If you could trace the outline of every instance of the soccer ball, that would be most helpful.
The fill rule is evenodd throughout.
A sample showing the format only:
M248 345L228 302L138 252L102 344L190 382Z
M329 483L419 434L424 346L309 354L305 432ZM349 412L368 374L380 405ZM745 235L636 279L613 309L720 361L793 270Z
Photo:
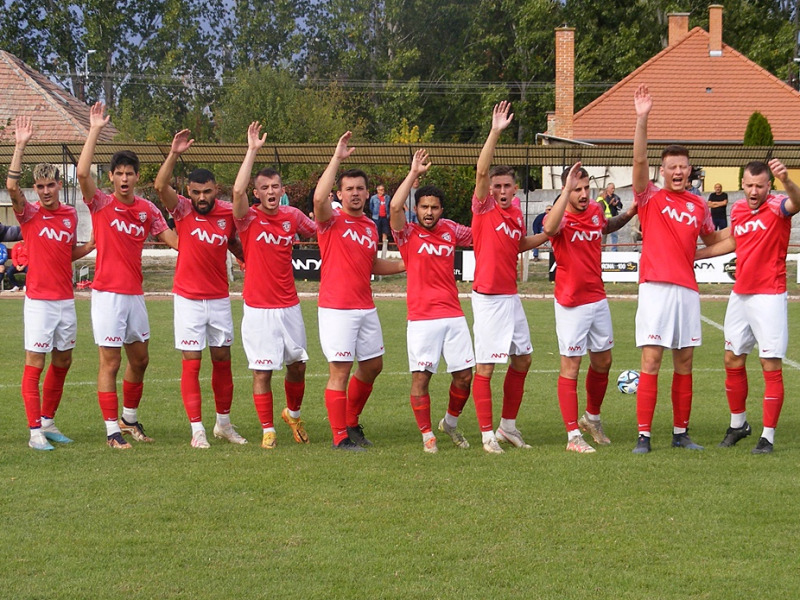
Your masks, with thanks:
M627 394L635 394L638 388L639 382L639 372L634 370L624 370L619 376L617 380L617 385L620 392Z

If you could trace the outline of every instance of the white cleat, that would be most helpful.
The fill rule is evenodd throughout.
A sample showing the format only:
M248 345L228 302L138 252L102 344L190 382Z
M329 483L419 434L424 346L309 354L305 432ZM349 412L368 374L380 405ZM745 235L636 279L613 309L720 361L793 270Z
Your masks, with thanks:
M207 449L211 447L207 439L205 430L199 430L194 433L192 437L191 444L192 448Z
M579 453L595 453L596 449L586 442L583 437L579 435L569 439L566 449L568 451Z
M495 435L499 443L508 443L518 448L532 448L523 439L519 430L515 429L512 431L507 431L499 427L498 428Z
M233 444L243 445L248 443L246 439L244 438L237 432L232 424L229 424L222 426L216 423L213 430L214 437L220 439L224 439Z
M423 443L423 448L425 453L434 454L438 452L437 440L434 436Z
M439 431L449 435L455 446L462 449L468 449L470 446L468 441L460 431L455 427L449 426L443 418L439 423L438 427Z
M483 448L485 452L492 454L501 454L505 451L499 446L497 438L493 438L488 441L483 443Z

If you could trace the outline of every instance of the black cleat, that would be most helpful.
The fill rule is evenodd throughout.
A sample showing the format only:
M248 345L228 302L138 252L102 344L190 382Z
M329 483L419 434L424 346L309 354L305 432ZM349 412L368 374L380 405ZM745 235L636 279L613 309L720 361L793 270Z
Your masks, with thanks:
M761 437L758 442L755 448L750 452L753 454L768 454L773 452L773 443L769 442L765 437Z
M645 454L651 452L650 440L650 436L641 435L640 434L636 445L632 452L635 454Z
M751 427L746 420L742 427L738 428L729 427L723 440L723 441L718 444L718 447L732 447L739 441L751 435L752 431Z
M352 442L362 447L370 447L374 444L364 436L363 430L363 426L359 424L355 427L348 427L346 428L348 436Z
M688 429L686 432L678 434L673 434L672 446L678 448L682 448L692 450L704 450L704 447L699 445L692 441L688 434Z
M360 446L356 444L348 437L346 437L337 444L332 444L332 449L336 450L340 450L354 452L366 452L366 450Z

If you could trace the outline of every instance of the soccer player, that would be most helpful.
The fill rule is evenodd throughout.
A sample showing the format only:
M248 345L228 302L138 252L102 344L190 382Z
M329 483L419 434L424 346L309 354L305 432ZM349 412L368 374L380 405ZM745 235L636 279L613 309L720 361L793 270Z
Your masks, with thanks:
M403 272L403 261L387 261L377 257L378 232L373 220L363 212L369 198L367 174L353 168L338 175L338 185L342 207L339 211L332 208L329 195L337 179L338 167L355 151L347 146L352 134L348 131L340 137L331 160L319 180L314 195L314 209L322 262L318 307L319 334L322 350L329 363L329 376L325 391L325 401L333 437L333 449L361 452L373 443L364 436L359 418L372 391L374 382L382 369L384 349L381 326L373 300L370 284L371 274L388 275ZM358 367L350 379L354 360L358 360Z
M438 430L448 434L456 446L463 449L469 448L469 443L457 427L458 419L469 397L473 366L475 362L468 326L459 301L453 273L456 246L471 246L472 236L470 228L442 218L444 193L434 185L417 189L414 206L418 224L407 222L405 206L411 187L420 176L427 172L431 165L426 150L418 150L414 155L409 173L396 192L390 206L391 229L406 267L408 279L407 297L408 311L407 342L409 368L412 373L410 403L423 439L423 450L428 453L438 452L437 441L432 429L429 386L432 375L437 372L439 360L443 353L452 379L447 410Z
M537 246L548 238L544 233L526 237L522 212L512 204L517 190L514 169L508 166L490 167L498 139L513 119L510 102L504 101L494 106L491 128L477 162L476 182L472 204L472 227L476 263L472 299L477 367L473 387L473 395L484 451L495 454L504 452L497 442L509 443L520 448L529 448L515 424L524 392L524 384L530 365L532 348L527 320L517 290L517 253ZM503 388L502 417L497 432L493 431L491 379L496 365L509 362Z
M72 261L84 256L93 249L93 241L81 246L76 246L77 213L74 207L62 204L58 199L62 185L58 168L49 164L37 164L33 171L34 188L39 198L38 203L28 203L19 186L24 149L34 133L30 117L17 117L15 121L15 149L7 175L6 186L12 201L13 210L30 249L30 261L32 268L26 282L24 309L25 346L26 354L21 389L30 432L29 446L36 450L54 450L49 442L68 443L73 441L61 433L53 422L63 394L64 382L72 361L72 351L76 343L77 326L72 283ZM40 397L39 384L47 353L52 354Z
M175 347L182 352L181 395L192 430L191 446L202 449L210 447L202 421L202 400L199 375L203 350L208 343L212 366L211 382L216 408L216 418L213 435L235 444L244 444L248 441L237 433L230 421L230 412L233 396L233 384L230 347L233 340L233 326L226 264L228 247L241 257L240 246L236 237L231 203L217 199L218 189L213 173L205 169L196 169L188 175L187 197L178 194L169 182L178 159L195 142L186 128L174 136L170 151L155 180L154 186L162 203L174 219L179 243L179 251L173 285Z
M715 232L708 205L686 189L691 172L687 149L681 146L671 145L663 150L660 172L665 182L662 190L650 181L647 153L647 122L654 102L646 85L639 85L634 96L636 123L634 142L633 185L643 237L640 265L639 296L636 317L636 345L642 348L640 381L637 394L637 414L639 437L633 452L639 455L650 452L651 427L657 399L658 376L665 347L672 350L674 370L672 384L673 426L672 447L702 450L702 446L693 442L687 433L692 403L692 364L694 347L701 345L700 298L693 267L698 235L707 246L721 239L720 232Z
M127 449L132 446L122 437L122 432L141 442L152 442L138 419L138 409L142 396L144 375L149 361L148 342L150 335L149 321L143 295L141 258L144 242L150 234L177 250L177 238L156 206L147 200L135 195L134 189L139 177L139 161L135 153L126 150L115 153L110 160L109 178L114 188L113 194L107 194L98 189L91 175L91 167L98 137L110 118L104 115L104 104L99 102L91 106L89 133L79 159L76 173L84 200L91 212L97 249L96 271L92 287L91 315L95 342L99 348L98 399L106 428L108 446L115 449ZM116 377L121 365L121 351L123 346L128 360L123 377L123 412L119 420Z
M560 410L567 430L568 442L565 450L580 453L593 453L596 449L584 440L580 431L587 431L598 445L607 445L611 443L603 429L600 414L608 383L608 375L612 360L613 336L612 321L602 278L601 263L602 237L617 231L634 217L636 210L635 205L622 214L607 219L602 204L591 201L589 175L579 162L562 173L562 193L545 219L543 225L544 232L550 236L556 261L555 308L556 329L561 360L557 391ZM585 413L578 419L577 381L582 358L588 351L590 363L585 382L587 399Z
M276 449L277 442L273 411L272 373L287 364L284 385L287 404L280 415L290 428L297 443L308 444L309 440L301 414L301 405L304 397L307 354L305 327L295 286L291 260L295 236L312 237L316 232L315 223L295 207L279 205L284 188L279 172L265 168L255 175L254 194L260 203L249 208L247 191L255 159L267 136L260 136L261 124L253 121L248 128L248 149L234 184L233 216L243 245L246 268L243 292L244 312L242 323L242 340L253 376L253 395L255 407L262 426L262 449Z
M751 434L751 427L747 421L746 406L748 391L746 360L757 341L765 386L763 402L763 432L752 454L764 454L773 452L774 436L784 399L784 387L782 375L782 360L785 356L788 342L786 277L786 258L791 229L791 218L800 211L800 187L789 178L786 167L776 158L768 164L756 161L748 163L744 168L742 182L745 197L734 204L731 211L730 235L713 246L698 250L696 258L705 258L736 251L736 278L727 308L724 324L725 347L724 362L726 373L725 388L731 415L730 425L719 447L730 447ZM782 184L788 195L770 195L770 171Z

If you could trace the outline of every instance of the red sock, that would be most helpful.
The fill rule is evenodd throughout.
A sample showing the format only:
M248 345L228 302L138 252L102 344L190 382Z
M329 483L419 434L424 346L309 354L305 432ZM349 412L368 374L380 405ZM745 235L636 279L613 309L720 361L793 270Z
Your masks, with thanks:
M464 390L455 386L452 382L449 391L449 402L447 412L454 417L459 417L468 400L470 391L469 389Z
M51 364L45 376L42 391L42 408L41 413L43 417L53 419L62 399L65 379L69 369L55 366Z
M654 412L657 401L658 387L657 389L658 377L656 374L649 374L641 372L639 379L639 383L636 395L637 405L637 419L639 433L651 431Z
M214 395L216 412L220 414L229 414L231 409L234 387L231 368L231 361L212 361L212 388Z
M765 388L763 404L763 421L764 427L776 428L778 422L784 399L784 387L782 375L782 370L774 371L764 371L763 375L765 383Z
M262 429L265 429L274 427L273 408L273 395L271 391L266 393L258 394L253 394L254 403L257 414L261 423Z
M98 401L104 421L117 421L119 412L118 399L117 393L115 392L98 392Z
M25 365L21 385L21 390L29 428L36 428L41 427L41 407L39 391L39 382L43 369L29 365Z
M201 366L201 360L198 359L192 360L183 359L182 362L181 387L181 394L186 413L191 422L202 422L202 413L201 409L202 401L201 391L199 379L199 374Z
M125 408L138 409L143 393L143 383L133 383L123 379L123 407Z
M324 394L326 407L333 436L333 444L338 445L343 439L347 437L346 424L346 413L347 399L345 391L331 390L326 388Z
M559 405L564 423L567 431L572 431L578 428L577 422L578 418L578 409L577 380L571 379L559 375L557 385L557 392Z
M747 372L744 366L739 368L726 368L725 390L731 414L740 414L746 411L746 401L748 393L748 381Z
M692 374L683 374L673 373L673 378L671 390L671 394L673 407L673 427L687 428L690 417L692 402Z
M504 381L503 390L503 402L501 415L503 419L516 419L518 415L524 392L524 383L528 372L519 372L509 367Z
M431 424L430 395L428 394L421 396L410 396L410 401L412 409L420 431L422 434L431 432L432 428Z
M354 376L350 380L347 392L346 417L346 425L349 427L357 427L359 423L359 417L371 393L373 385L362 382Z
M476 374L474 378L473 391L473 395L479 427L482 432L487 432L493 430L492 400L491 383L491 379L481 375Z
M287 406L290 411L300 411L304 396L305 386L305 381L295 382L284 380L284 384Z
M609 377L608 372L602 373L596 371L590 366L587 372L585 384L587 395L586 410L589 414L596 415L600 414L602 404L607 390Z

